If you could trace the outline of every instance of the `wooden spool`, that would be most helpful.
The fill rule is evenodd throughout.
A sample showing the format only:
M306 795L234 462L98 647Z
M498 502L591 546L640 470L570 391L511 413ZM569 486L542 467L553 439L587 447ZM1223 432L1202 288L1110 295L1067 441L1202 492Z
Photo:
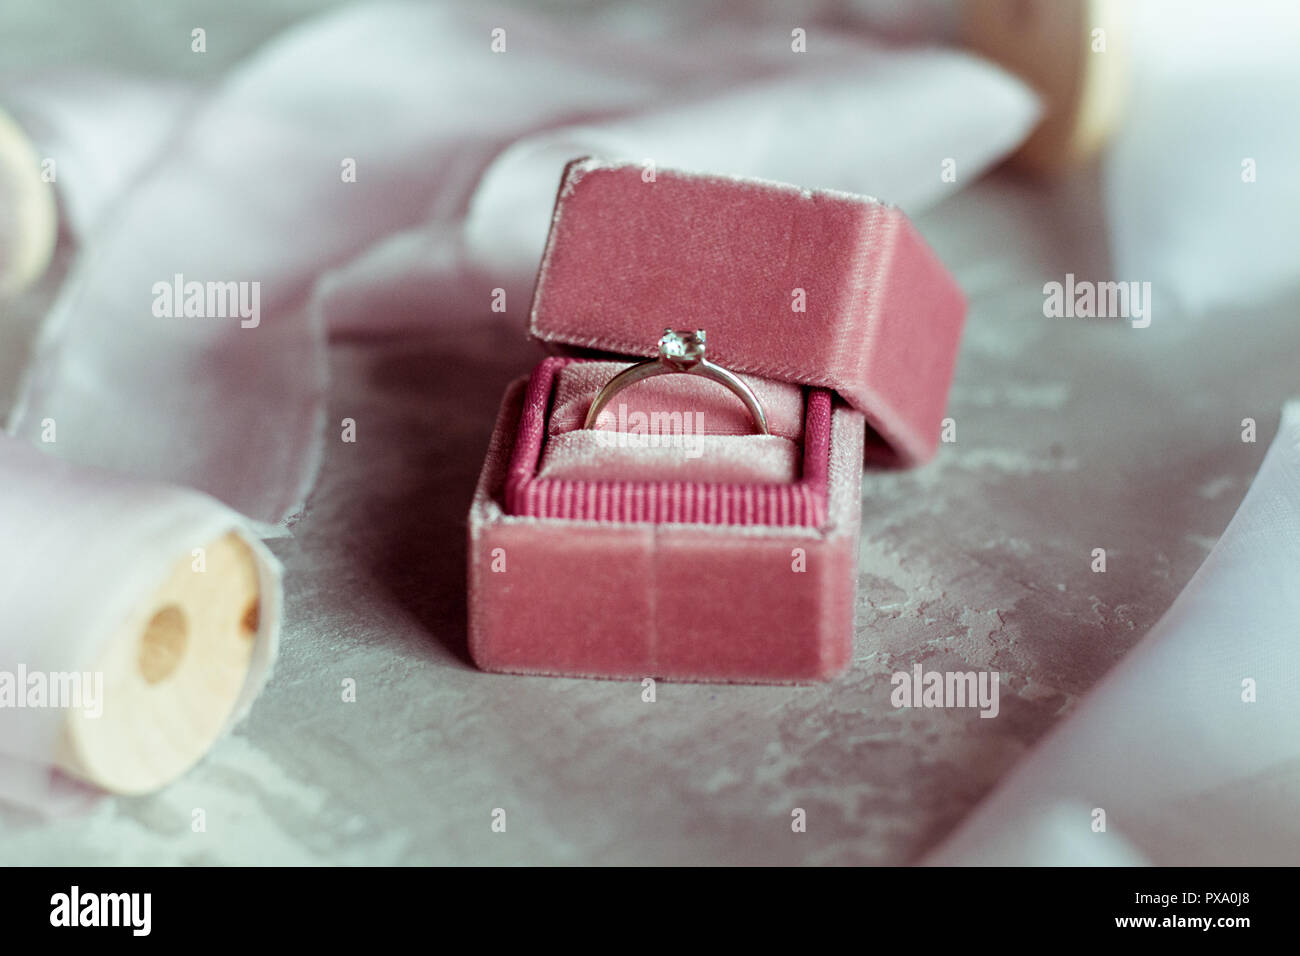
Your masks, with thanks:
M1044 116L1038 127L1011 159L1012 165L1035 172L1050 173L1082 165L1095 156L1110 138L1121 117L1127 77L1128 36L1122 3L1111 0L965 0L961 7L964 44L1024 78L1044 100ZM1094 50L1096 30L1102 30L1103 51Z
M177 561L161 588L140 603L117 631L91 669L103 674L102 716L92 717L83 709L70 710L56 762L66 773L118 794L139 794L153 791L174 780L198 762L224 730L248 674L260 618L260 587L257 562L249 546L233 532L206 547L205 570L196 572L191 555Z
M40 161L28 137L4 112L0 110L0 295L16 293L38 279L48 268L55 248L58 231L58 210L53 184L42 180Z

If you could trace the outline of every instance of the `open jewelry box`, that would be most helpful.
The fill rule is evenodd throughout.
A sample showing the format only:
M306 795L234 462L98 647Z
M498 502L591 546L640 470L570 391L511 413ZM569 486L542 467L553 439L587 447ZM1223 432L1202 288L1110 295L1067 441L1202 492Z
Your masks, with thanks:
M769 183L582 159L565 169L530 311L529 333L555 351L505 395L469 516L469 647L475 662L485 670L536 674L747 682L797 682L831 678L852 660L863 461L895 466L919 464L935 452L966 306L954 281L900 211L875 199ZM745 380L766 410L771 434L757 434L742 401L718 383L688 375L659 375L618 392L593 429L582 425L600 387L630 362L653 355L666 327L707 329L708 358Z

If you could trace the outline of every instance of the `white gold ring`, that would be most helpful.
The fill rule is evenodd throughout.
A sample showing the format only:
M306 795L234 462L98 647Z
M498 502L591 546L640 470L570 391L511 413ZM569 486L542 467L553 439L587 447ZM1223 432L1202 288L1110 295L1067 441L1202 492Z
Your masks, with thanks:
M594 427L602 410L619 391L641 380L662 374L679 373L703 376L725 386L743 402L761 434L769 434L766 415L752 389L733 373L705 358L706 330L686 331L666 329L658 343L659 357L635 364L621 371L605 384L591 404L583 427L588 430Z

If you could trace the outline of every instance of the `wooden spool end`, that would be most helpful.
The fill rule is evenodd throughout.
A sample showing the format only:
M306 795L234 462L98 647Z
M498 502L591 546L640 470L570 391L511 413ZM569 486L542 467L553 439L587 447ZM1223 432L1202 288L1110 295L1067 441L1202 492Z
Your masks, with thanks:
M70 710L57 761L64 772L121 795L151 792L176 779L200 760L225 728L248 674L260 618L260 586L257 562L249 546L233 532L206 546L204 571L196 571L191 555L179 560L160 589L139 604L110 641L91 670L103 674L102 715L94 718L81 709Z
M4 112L0 110L0 296L20 291L44 274L52 258L58 236L58 208L53 184L43 181L40 160L27 136Z
M1122 117L1128 67L1128 31L1122 3L1112 0L964 0L962 30L965 45L1024 78L1044 100L1044 117L1031 136L1011 158L1012 165L1041 174L1062 171L1087 163L1107 143ZM1093 49L1100 41L1105 50Z

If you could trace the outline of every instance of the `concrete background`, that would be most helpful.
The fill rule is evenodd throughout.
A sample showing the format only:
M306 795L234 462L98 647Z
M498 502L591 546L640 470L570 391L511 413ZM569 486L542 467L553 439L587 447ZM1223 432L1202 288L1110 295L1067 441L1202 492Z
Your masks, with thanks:
M968 291L972 309L950 406L959 436L931 465L909 473L869 473L865 481L856 663L848 677L828 686L789 688L660 684L656 704L642 703L640 684L482 675L465 656L464 517L503 388L538 359L519 321L440 317L423 337L333 345L330 420L357 419L357 444L329 443L318 486L293 538L272 543L287 568L287 622L278 669L248 720L187 777L151 798L103 800L88 816L45 822L11 812L0 818L0 862L77 864L396 863L910 863L937 844L1009 768L1147 631L1194 572L1240 501L1273 434L1282 402L1296 389L1300 328L1289 305L1193 322L1159 306L1145 331L1112 320L1044 319L1042 284L1065 274L1100 275L1107 261L1092 173L1048 189L997 173L917 219L919 226ZM188 29L206 26L210 50L201 68L213 75L319 2L283 0L232 11L224 4L50 3L0 9L0 71L95 62L164 73L190 64ZM1000 717L982 721L974 711L894 710L889 675L920 662L928 669L999 669L1003 679ZM54 280L19 302L14 314L39 315ZM1259 421L1259 443L1240 442L1241 418ZM1090 572L1092 548L1108 549L1108 573ZM808 811L808 833L790 832L792 808ZM357 703L341 702L342 678L357 680ZM207 833L190 832L192 809L206 810ZM496 807L508 811L507 833L489 829Z

